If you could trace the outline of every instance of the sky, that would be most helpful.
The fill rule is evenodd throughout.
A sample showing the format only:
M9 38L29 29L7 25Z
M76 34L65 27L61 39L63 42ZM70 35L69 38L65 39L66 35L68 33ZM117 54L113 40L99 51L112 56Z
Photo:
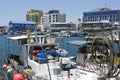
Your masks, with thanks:
M25 21L26 20L25 16L27 12L27 10L33 9L42 10L44 13L49 11L50 10L60 10L60 13L65 13L66 15L67 22L72 22L76 23L78 22L78 18L82 18L80 17L82 16L84 12L86 12L99 8L107 7L113 9L120 9L120 0L0 0L0 26L7 25L8 25L9 21L14 20L20 20Z

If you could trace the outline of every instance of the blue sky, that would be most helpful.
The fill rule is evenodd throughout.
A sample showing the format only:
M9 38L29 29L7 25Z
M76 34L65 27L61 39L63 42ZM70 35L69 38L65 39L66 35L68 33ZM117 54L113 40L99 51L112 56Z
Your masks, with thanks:
M35 9L42 10L44 12L48 12L48 10L60 10L61 13L65 13L67 18L67 22L73 22L77 23L78 18L82 16L83 12L85 12L99 8L101 8L105 7L105 4L108 8L115 9L120 9L120 0L0 0L0 25L8 25L9 21L12 20L25 20L25 15L27 11L27 10L31 9Z

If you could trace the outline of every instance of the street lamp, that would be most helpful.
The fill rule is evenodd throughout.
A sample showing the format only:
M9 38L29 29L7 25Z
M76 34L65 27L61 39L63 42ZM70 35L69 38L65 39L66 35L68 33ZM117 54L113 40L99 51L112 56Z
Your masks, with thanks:
M67 37L70 36L70 28L72 23L71 22L67 24Z
M78 23L79 21L78 26L78 30L79 30L81 26L80 27L81 23L81 19L79 17L78 19Z

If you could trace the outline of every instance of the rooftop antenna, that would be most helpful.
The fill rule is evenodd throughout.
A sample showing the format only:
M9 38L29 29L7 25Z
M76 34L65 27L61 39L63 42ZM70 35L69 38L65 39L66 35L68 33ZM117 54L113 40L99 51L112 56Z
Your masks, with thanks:
M105 2L105 8L107 8L107 4Z
M106 2L104 4L104 8L109 8L110 2L109 0L108 1L106 0Z

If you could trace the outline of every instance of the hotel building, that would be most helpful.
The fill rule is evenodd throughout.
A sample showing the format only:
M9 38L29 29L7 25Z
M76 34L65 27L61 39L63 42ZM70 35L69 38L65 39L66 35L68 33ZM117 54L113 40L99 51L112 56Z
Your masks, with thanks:
M110 30L111 29L111 25L112 25L117 22L120 22L120 10L113 10L106 8L100 8L102 9L92 10L94 11L85 12L83 13L83 17L82 30L85 31L91 31L89 30L94 31L99 31L101 28L102 27L106 30Z
M39 10L31 9L32 10L28 10L26 16L26 20L28 21L32 21L36 23L36 25L41 25L41 18L43 15L43 11Z
M61 23L66 22L66 14L58 12L60 11L58 10L50 10L49 12L45 13L44 14L42 18L42 25L45 25L58 22L63 22Z
M112 23L120 21L120 10L113 10L106 8L101 8L103 9L99 9L92 11L88 12L84 12L83 15L83 23L90 22L96 22L104 20L110 20L108 21Z
M30 30L32 32L35 30L36 26L35 22L29 21L10 21L9 24L9 31L18 32L16 31L21 32L26 32L26 30Z

